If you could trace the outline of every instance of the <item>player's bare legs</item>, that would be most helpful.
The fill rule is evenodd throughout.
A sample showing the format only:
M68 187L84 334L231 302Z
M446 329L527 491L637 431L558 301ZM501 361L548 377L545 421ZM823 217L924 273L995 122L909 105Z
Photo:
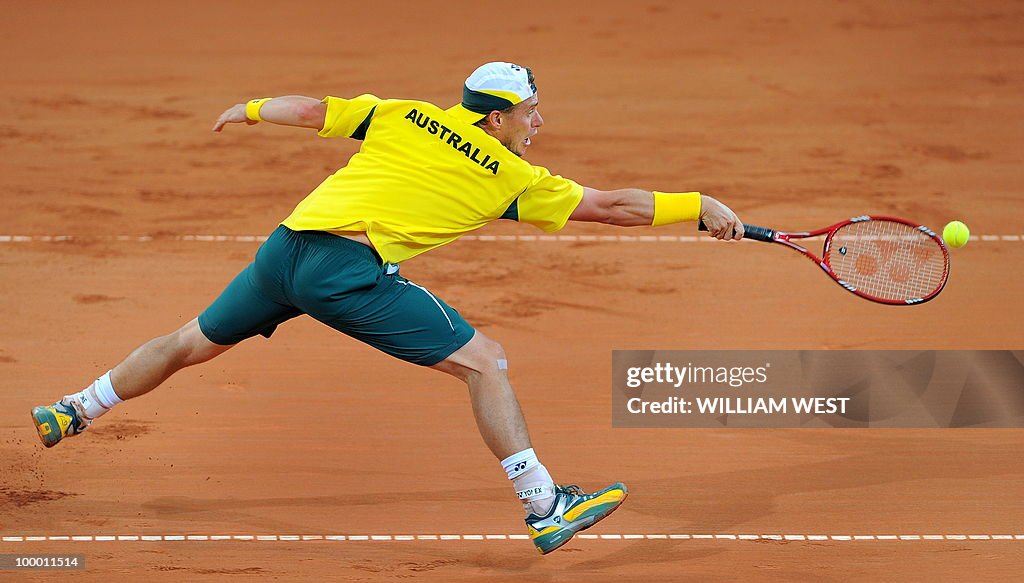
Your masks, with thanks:
M158 386L173 374L183 368L208 361L230 349L234 345L218 345L207 339L200 329L196 318L181 328L167 335L156 338L142 345L131 353L111 371L111 382L117 395L123 400L131 399L147 393Z
M477 332L467 344L433 368L446 372L466 382L468 386L474 414L480 432L487 446L498 459L503 459L531 447L526 422L517 399L509 381L506 356L500 344Z
M479 431L489 449L500 460L528 512L544 513L549 509L555 496L554 483L545 467L541 465L531 445L525 419L508 378L508 364L502 346L477 331L469 342L433 368L449 373L467 383L473 410Z
M539 461L531 445L525 420L508 378L508 364L501 345L477 331L473 338L462 348L434 367L459 378L467 383L478 428L486 444L502 464L514 486L527 514L525 519L530 537L539 551L546 554L562 546L578 532L591 526L615 510L627 496L627 488L620 482L592 494L586 494L577 486L562 487L556 485L547 470Z
M46 447L52 447L65 437L82 432L96 419L124 400L140 396L152 390L180 369L207 361L228 350L232 345L219 345L208 340L199 328L198 321L194 319L176 331L149 341L130 353L123 361L80 392L66 396L54 405L37 407L32 410L32 416L41 439Z

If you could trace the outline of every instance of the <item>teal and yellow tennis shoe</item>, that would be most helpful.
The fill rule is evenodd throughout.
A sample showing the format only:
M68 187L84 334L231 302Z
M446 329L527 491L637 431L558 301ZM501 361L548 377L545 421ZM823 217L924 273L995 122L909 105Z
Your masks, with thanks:
M531 512L525 519L530 537L538 550L542 554L550 553L566 543L577 533L590 527L613 512L627 498L628 490L623 483L616 483L593 494L586 494L578 485L555 486L555 500L547 514L541 517Z
M92 423L65 398L50 406L37 406L32 409L31 414L40 438L47 448L52 447L64 438L81 433Z

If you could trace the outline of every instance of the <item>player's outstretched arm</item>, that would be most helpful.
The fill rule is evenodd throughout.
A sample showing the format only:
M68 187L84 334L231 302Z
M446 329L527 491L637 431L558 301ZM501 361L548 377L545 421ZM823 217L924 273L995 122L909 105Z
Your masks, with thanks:
M234 105L221 114L213 127L213 132L220 132L228 123L244 123L251 125L263 121L286 126L310 128L322 130L325 122L327 106L319 100L311 97L293 95L280 97L253 100L247 103Z
M743 225L737 215L728 207L712 197L696 193L675 194L669 193L654 193L638 189L625 189L605 191L585 187L583 199L568 219L576 221L596 222L621 226L648 226L700 220L707 226L710 235L719 239L741 239L743 235Z

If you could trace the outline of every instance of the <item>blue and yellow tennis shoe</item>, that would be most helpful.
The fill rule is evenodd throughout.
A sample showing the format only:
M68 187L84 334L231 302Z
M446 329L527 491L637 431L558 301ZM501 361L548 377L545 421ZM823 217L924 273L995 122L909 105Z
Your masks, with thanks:
M541 517L531 512L525 519L530 537L538 550L542 554L550 553L566 543L577 533L590 527L613 512L627 498L628 490L623 483L616 483L593 494L587 494L577 485L555 486L555 500L547 514Z
M72 403L65 398L50 406L38 406L33 408L31 414L40 438L45 446L50 449L65 437L75 435L84 431L92 422L76 409Z

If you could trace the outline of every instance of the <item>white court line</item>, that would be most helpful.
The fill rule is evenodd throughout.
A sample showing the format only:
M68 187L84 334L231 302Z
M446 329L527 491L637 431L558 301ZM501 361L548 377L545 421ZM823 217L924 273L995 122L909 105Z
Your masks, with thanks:
M163 241L210 242L265 242L269 236L263 235L189 234L171 236L129 235L88 236L60 235L0 235L0 243L119 241L137 243ZM464 235L459 240L467 241L490 242L500 241L505 242L642 242L646 243L659 242L686 243L717 241L710 236L671 236L667 235L649 236L543 235ZM1015 234L1001 235L972 235L969 240L984 242L1024 242L1024 236ZM808 240L821 240L820 236L806 239Z
M41 535L23 536L12 535L0 536L0 543L23 543L60 541L83 542L195 542L218 541L291 542L323 541L374 542L473 541L496 541L530 540L527 534L479 534L373 535L304 535L284 534L276 535L103 535L45 536ZM648 540L681 540L714 542L731 541L749 541L812 542L817 541L846 542L896 542L919 541L925 542L946 541L1024 541L1024 534L901 534L867 535L849 534L841 535L805 534L738 534L730 533L708 534L645 534L632 533L628 534L578 534L576 540L616 540L625 541Z

